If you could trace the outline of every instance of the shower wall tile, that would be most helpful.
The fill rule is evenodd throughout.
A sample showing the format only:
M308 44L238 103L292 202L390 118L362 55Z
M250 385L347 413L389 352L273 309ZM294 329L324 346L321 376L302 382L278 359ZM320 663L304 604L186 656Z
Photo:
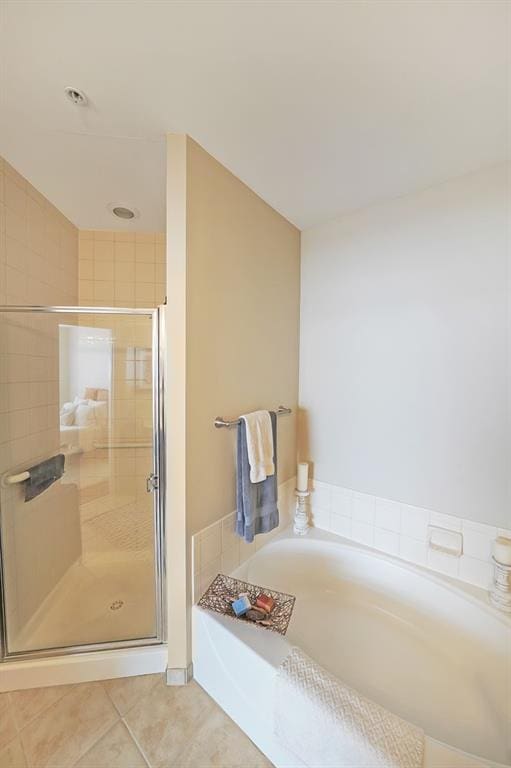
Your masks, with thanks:
M163 303L166 295L166 265L165 234L92 230L81 230L79 234L79 302L83 305L102 305L136 307L154 307Z
M491 582L493 570L491 559L492 543L498 534L511 537L511 532L451 515L365 494L349 489L314 481L312 485L309 502L311 524L407 561L485 589ZM460 558L430 548L428 542L428 529L430 525L462 534L463 540L463 552Z
M78 303L78 229L8 163L0 157L0 304L33 305L73 305ZM0 376L2 387L2 410L5 415L0 429L0 474L22 470L60 451L59 398L59 363L58 332L59 320L57 316L11 314L3 316L0 325ZM40 567L39 559L28 552L29 545L36 543L40 551L51 550L55 537L50 525L28 533L28 544L22 530L28 515L19 516L19 504L2 488L3 524L10 545L5 547L4 576L9 588L6 592L6 609L12 638L27 619L25 608L38 604L53 589L69 554L66 546L59 546L48 568ZM62 507L56 511L66 519L54 520L56 529L65 531L70 512Z
M4 159L0 158L0 291L0 304L41 305L72 305L78 303L78 229L68 220ZM3 317L0 331L1 375L4 399L3 410L10 415L0 434L0 475L16 466L25 465L41 457L53 454L59 450L59 423L55 408L58 404L58 323L54 317L9 315Z

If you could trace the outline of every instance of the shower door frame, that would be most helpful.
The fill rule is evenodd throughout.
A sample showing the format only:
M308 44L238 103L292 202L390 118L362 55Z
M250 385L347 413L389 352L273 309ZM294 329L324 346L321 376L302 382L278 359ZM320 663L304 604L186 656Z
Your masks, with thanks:
M165 305L154 308L139 308L71 306L44 306L0 305L0 313L116 315L146 316L151 318L152 332L152 408L153 418L152 441L152 475L157 481L152 485L153 503L155 571L155 634L147 637L116 641L108 641L26 651L8 652L5 592L3 580L3 556L1 528L0 524L0 667L3 663L26 660L50 658L102 651L164 645L167 639L166 603L165 524L165 504L166 488L165 465L165 408L164 404L166 357L165 332Z

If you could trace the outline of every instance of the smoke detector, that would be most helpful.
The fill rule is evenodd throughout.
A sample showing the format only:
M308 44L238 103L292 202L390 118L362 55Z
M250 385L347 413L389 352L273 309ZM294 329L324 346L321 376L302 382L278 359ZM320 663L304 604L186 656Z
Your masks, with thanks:
M110 203L107 207L112 214L118 218L125 220L130 220L135 218L139 218L140 214L136 208L131 208L125 205L118 203Z
M74 87L69 86L64 89L64 91L67 97L74 105L81 106L87 106L88 102L87 97L84 92Z

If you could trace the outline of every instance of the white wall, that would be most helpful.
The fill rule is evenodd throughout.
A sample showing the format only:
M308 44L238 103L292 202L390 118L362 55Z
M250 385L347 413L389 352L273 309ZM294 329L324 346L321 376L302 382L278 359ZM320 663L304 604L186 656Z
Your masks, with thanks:
M509 214L509 168L500 165L411 195L368 208L302 233L300 402L302 407L301 454L314 462L315 479L481 522L509 527L511 521L509 361L510 357Z
M60 377L60 404L72 400L77 396L82 397L86 388L99 388L106 389L111 393L112 379L112 330L107 328L61 325L59 327Z

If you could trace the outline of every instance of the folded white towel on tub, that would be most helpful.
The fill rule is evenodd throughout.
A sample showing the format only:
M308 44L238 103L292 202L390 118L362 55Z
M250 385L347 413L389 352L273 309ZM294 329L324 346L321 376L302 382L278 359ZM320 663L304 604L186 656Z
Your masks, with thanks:
M362 696L326 671L298 648L293 648L279 669L276 685L275 733L281 743L310 768L421 768L423 764L424 734L420 728L412 725Z
M250 468L250 482L255 483L264 481L268 476L272 476L275 472L273 449L274 444L272 426L270 415L268 411L260 410L242 416L245 422L246 428L246 438L248 457Z

